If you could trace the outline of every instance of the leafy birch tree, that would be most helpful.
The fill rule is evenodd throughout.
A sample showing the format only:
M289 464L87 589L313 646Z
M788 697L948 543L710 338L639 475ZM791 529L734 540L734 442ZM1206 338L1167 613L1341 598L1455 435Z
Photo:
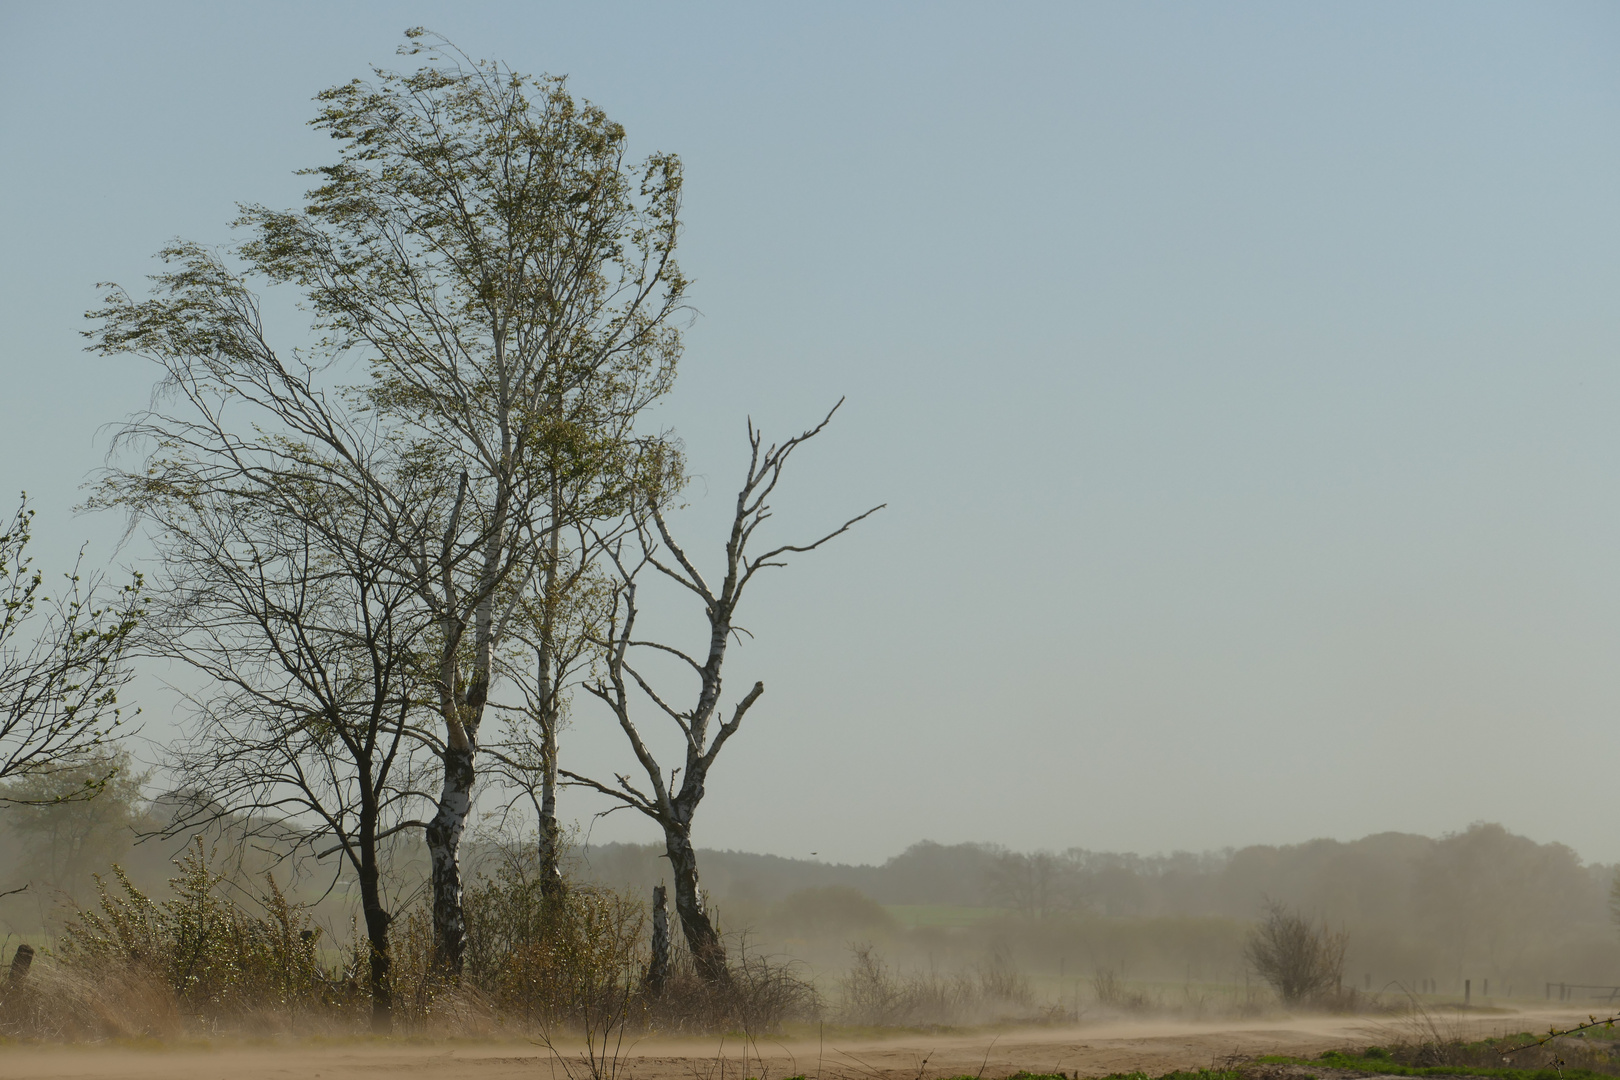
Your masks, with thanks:
M313 317L318 340L307 361L339 390L322 408L369 416L388 437L389 477L411 476L415 494L408 497L375 469L351 473L355 499L382 507L391 557L434 623L437 643L429 664L441 779L424 831L431 857L435 948L443 972L459 974L464 943L459 846L476 791L479 739L500 657L526 595L555 596L577 554L564 549L573 523L621 516L630 492L675 481L671 453L643 454L633 426L642 410L672 384L686 284L674 259L681 195L680 161L667 153L629 162L625 132L598 108L575 101L560 78L522 76L494 63L473 61L423 30L412 30L402 53L425 55L426 65L409 75L384 70L323 92L314 125L341 144L337 163L308 172L319 179L299 211L247 206L237 224L247 238L230 252L254 279L297 287ZM256 313L223 292L194 300L167 286L168 297L139 305L124 298L99 314L108 327L97 343L108 352L162 321L191 318L228 341L261 334ZM555 668L557 628L541 621L537 663ZM202 267L206 252L179 244L170 257ZM645 475L648 460L666 470L656 483ZM229 273L218 259L203 275ZM210 343L196 341L200 362Z
M410 75L377 69L374 83L357 80L325 91L316 125L342 144L339 163L313 171L322 180L299 213L249 208L241 221L254 235L242 252L269 280L299 285L314 312L327 351L361 356L372 372L364 404L401 422L412 458L455 479L456 492L437 541L413 555L420 599L436 614L441 642L435 677L443 739L441 792L426 834L432 862L435 937L443 970L459 973L464 939L458 850L474 794L478 741L500 648L511 627L517 593L533 578L552 579L567 516L589 518L622 513L631 425L644 407L669 387L681 346L675 320L687 286L673 258L679 227L681 175L678 159L662 153L630 165L624 129L594 106L577 104L560 78L531 79L492 63L474 62L421 30L412 30L408 51L426 54L430 63Z

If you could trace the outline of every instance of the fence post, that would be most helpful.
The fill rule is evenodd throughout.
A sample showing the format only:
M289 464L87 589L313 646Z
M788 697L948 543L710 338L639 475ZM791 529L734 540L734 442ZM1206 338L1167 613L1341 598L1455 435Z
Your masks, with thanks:
M27 944L19 944L11 964L9 976L10 986L19 987L26 981L34 955L34 948Z
M1465 979L1465 1005L1471 1001L1471 979Z
M650 996L656 998L661 996L668 980L670 969L670 952L671 948L668 909L666 899L666 887L661 884L653 889L652 918L651 957L646 978L646 986Z

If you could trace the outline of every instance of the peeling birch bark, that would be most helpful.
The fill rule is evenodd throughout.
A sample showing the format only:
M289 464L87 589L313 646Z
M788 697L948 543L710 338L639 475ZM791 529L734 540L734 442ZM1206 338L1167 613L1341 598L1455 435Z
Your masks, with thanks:
M699 881L695 850L684 832L669 830L666 834L666 851L670 860L675 887L675 908L696 968L700 976L710 983L726 983L730 976L724 944L706 908Z
M475 778L472 749L447 749L443 755L444 780L435 815L424 830L430 857L435 947L435 967L446 976L460 975L465 949L465 924L462 906L462 884L459 871L459 846L472 805L472 791Z

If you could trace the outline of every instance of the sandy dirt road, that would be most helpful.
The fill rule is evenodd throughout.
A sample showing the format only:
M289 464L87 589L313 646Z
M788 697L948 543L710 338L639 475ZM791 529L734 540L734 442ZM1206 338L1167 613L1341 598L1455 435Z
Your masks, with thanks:
M1309 1057L1329 1048L1387 1042L1400 1031L1398 1024L1373 1018L1316 1017L1217 1023L1099 1022L1066 1028L941 1037L918 1036L857 1042L810 1038L743 1046L736 1040L645 1041L625 1048L617 1080L775 1080L801 1074L820 1080L913 1080L966 1075L1000 1079L1020 1070L1084 1077L1139 1070L1155 1075L1177 1069L1206 1067L1234 1055L1289 1054ZM177 1048L114 1045L67 1047L0 1046L0 1080L87 1080L125 1076L134 1080L365 1080L398 1077L422 1080L567 1080L590 1076L576 1060L569 1071L545 1048L523 1041L389 1042L318 1043L293 1041L260 1046L226 1042ZM1506 1012L1439 1017L1445 1031L1473 1037L1536 1029L1577 1019L1568 1012ZM580 1048L558 1047L564 1056Z

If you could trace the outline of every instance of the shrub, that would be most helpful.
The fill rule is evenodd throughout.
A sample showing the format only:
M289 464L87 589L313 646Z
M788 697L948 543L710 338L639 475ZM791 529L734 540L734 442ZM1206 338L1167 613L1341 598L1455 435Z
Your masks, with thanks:
M467 890L463 903L467 929L464 982L477 989L498 1014L531 1023L588 1028L606 1011L625 1011L630 993L639 981L645 916L641 903L605 888L570 885L557 899L544 896L538 858L532 844L506 848L496 872Z
M170 882L172 899L155 901L136 888L115 864L112 882L97 875L98 909L80 909L64 929L52 965L37 965L30 978L28 1010L12 1017L15 1028L86 1034L167 1033L186 1020L213 1025L226 1018L290 1016L337 1004L331 993L334 981L316 962L319 933L300 906L289 902L269 873L257 912L244 907L220 892L224 875L214 872L200 838L175 862L179 872Z
M1246 958L1263 980L1271 986L1285 1003L1292 1004L1323 1000L1337 992L1341 983L1347 939L1347 933L1329 931L1326 926L1314 926L1298 914L1275 902L1267 901L1260 922L1250 934L1245 951Z
M852 963L841 983L839 1017L844 1023L882 1027L927 1027L959 1025L984 1020L1009 1009L1027 1017L1034 1006L1034 995L1028 977L1018 972L1005 950L994 950L985 964L947 974L934 971L902 973L890 967L870 944L852 945Z
M640 1022L650 1030L668 1033L703 1033L739 1031L751 1038L778 1032L788 1020L813 1020L821 1014L821 1000L812 983L799 975L797 965L750 953L745 940L739 942L726 980L717 983L700 977L687 950L678 946L673 952L670 974L662 993L653 996L644 992L634 1001Z

